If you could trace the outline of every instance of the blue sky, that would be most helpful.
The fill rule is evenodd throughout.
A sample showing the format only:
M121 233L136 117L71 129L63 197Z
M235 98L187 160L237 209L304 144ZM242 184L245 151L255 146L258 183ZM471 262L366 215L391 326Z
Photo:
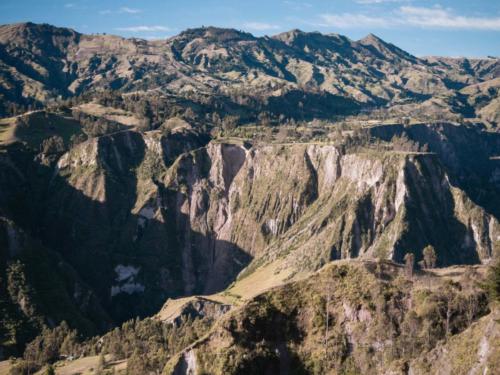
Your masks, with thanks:
M129 37L134 36L148 39L172 36L187 28L211 25L245 30L257 35L272 35L295 28L307 31L333 32L342 34L356 40L371 32L396 45L416 55L471 56L500 56L500 0L277 0L162 0L122 0L0 0L0 24L29 21L73 28L82 33L108 33Z

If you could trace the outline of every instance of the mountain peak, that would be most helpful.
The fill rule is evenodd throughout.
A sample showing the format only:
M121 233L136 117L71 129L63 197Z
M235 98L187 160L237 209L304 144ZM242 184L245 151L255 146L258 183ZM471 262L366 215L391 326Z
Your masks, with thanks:
M255 38L252 34L242 31L231 28L223 28L211 26L188 29L179 34L178 37L183 39L187 38L188 39L203 38L210 42L217 42L221 43L228 42L240 41L249 40L254 40Z
M0 25L0 32L4 32L8 31L21 33L25 32L40 33L51 33L58 34L63 33L70 34L68 33L79 34L72 29L68 28L63 28L55 26L50 24L45 23L19 22L21 23L8 24Z
M317 32L305 32L299 29L294 29L284 32L283 32L272 37L272 38L283 42L286 44L290 45L292 44L299 39L312 35L316 34L320 34Z
M40 24L29 22L22 23L10 24L0 26L0 43L10 43L14 41L21 45L28 43L34 43L40 46L43 50L48 49L49 51L57 40L75 41L79 39L80 34L72 29L68 28L60 28L46 23Z
M366 45L390 45L382 39L376 35L372 33L370 33L363 38L359 40L360 43Z
M361 45L367 47L373 51L388 58L391 55L400 58L413 60L417 59L414 56L396 46L391 43L387 42L376 35L371 33L366 36L357 42Z

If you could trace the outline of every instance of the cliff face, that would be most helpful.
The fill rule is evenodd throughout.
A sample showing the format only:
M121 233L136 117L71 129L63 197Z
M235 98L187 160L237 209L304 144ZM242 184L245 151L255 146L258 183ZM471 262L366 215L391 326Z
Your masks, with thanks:
M473 324L465 331L453 337L447 342L443 342L430 352L414 360L409 367L409 374L415 375L420 374L433 374L438 368L440 374L474 374L495 373L500 370L500 331L498 323L498 316L499 312L498 309Z
M424 246L431 245L436 249L438 266L487 262L500 252L500 226L495 213L495 200L483 207L471 199L469 179L462 179L461 160L465 158L458 127L447 129L449 137L442 137L443 130L427 128L426 140L434 139L433 147L441 147L434 154L369 150L352 152L330 144L275 144L208 141L206 137L186 128L167 133L124 131L93 138L55 154L46 155L29 146L9 145L1 155L0 175L4 176L0 199L2 216L9 218L75 269L82 281L89 286L113 321L122 321L136 315L154 314L169 297L218 292L227 287L243 269L242 278L263 266L273 264L276 272L286 270L290 275L315 271L331 260L358 258L382 258L401 262L406 252L413 252L420 262ZM495 191L494 167L480 172L484 189ZM483 154L488 160L496 145ZM464 163L465 171L474 167Z
M430 243L436 248L440 265L488 261L499 249L498 235L499 227L497 219L472 202L460 188L452 185L436 154L390 153L366 153L342 155L337 148L327 145L265 145L247 149L243 146L212 143L207 147L181 158L170 170L166 185L177 190L180 213L187 216L191 229L222 242L213 246L206 256L204 264L213 264L213 274L220 276L230 268L232 254L225 245L230 244L255 258L254 266L285 257L287 266L312 270L331 260L356 257L393 259L401 262L406 252L414 252L420 261L422 249ZM209 276L205 292L213 292L222 286ZM197 245L192 248L203 252L203 246Z

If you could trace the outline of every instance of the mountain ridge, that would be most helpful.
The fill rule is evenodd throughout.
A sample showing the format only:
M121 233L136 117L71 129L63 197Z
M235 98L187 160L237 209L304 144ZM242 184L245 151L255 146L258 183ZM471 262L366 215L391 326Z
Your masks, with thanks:
M454 88L480 83L498 76L500 63L491 59L478 61L441 59L427 60L418 58L373 35L354 41L340 35L294 30L269 37L257 37L239 30L211 27L189 29L167 39L154 41L108 35L85 35L66 28L58 28L45 24L24 23L0 26L0 74L2 81L0 92L4 99L3 114L17 105L39 106L49 100L71 97L104 90L118 90L122 93L157 90L176 93L180 97L188 97L192 89L202 92L224 95L226 101L243 92L254 100L265 102L269 98L283 98L293 91L299 91L310 97L318 92L345 98L367 108L408 103L418 107L428 97L438 95L452 97Z

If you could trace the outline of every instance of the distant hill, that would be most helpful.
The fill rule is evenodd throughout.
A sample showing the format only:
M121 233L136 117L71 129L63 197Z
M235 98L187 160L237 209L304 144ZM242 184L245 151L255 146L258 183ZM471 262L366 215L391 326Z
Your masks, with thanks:
M339 106L351 108L355 103L363 106L396 105L422 102L434 96L454 97L457 90L496 78L500 75L499 59L486 59L418 58L371 34L356 42L342 35L294 30L269 37L256 37L241 31L211 27L190 29L168 39L155 41L129 39L108 35L84 35L69 29L43 24L23 23L0 26L0 95L3 99L0 111L5 114L17 105L36 106L56 97L68 97L103 89L118 90L122 92L148 92L153 90L188 98L193 90L208 95L222 95L228 98L244 94L262 101L271 98L282 106L297 105L298 101L289 101L286 96L297 90L307 97L320 93L348 99ZM344 113L337 109L334 113Z

